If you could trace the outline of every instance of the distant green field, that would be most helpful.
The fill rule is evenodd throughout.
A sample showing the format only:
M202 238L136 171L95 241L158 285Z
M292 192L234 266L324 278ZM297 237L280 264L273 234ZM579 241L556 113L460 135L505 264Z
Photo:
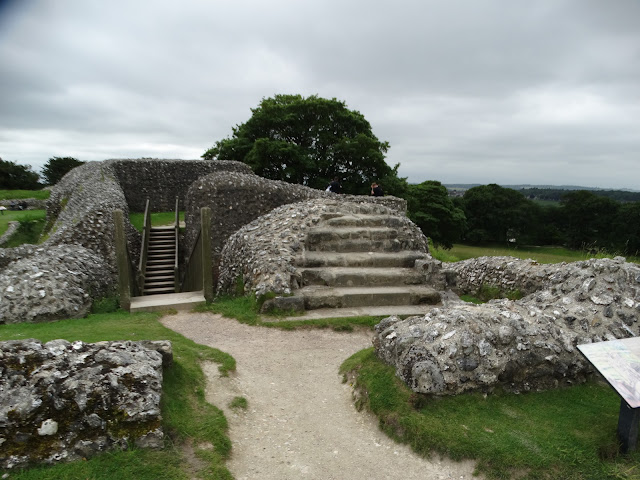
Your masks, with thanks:
M603 252L592 254L585 251L571 250L561 247L545 246L541 247L531 246L522 246L511 248L500 246L471 246L459 244L455 244L452 249L448 250L433 248L431 250L434 257L442 261L453 262L484 256L511 256L523 259L532 259L540 263L548 264L551 263L572 262L584 260L592 258L612 258L618 255L617 253ZM640 263L640 258L629 256L626 261L636 263Z
M0 200L22 199L33 198L37 199L44 200L48 199L50 195L50 190L0 190Z
M158 212L156 213L151 213L151 222L152 226L156 226L169 225L173 224L175 217L175 212ZM129 217L132 224L134 228L141 232L143 228L144 217L144 213L130 213ZM179 218L180 222L184 222L184 216L185 212L179 212Z

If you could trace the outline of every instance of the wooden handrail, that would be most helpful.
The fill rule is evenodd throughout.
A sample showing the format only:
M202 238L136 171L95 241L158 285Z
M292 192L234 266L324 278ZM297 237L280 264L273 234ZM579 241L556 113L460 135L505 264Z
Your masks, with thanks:
M141 246L141 253L137 275L138 287L142 293L144 286L144 280L146 272L146 265L148 252L148 248L151 228L150 207L150 201L148 197L145 206L145 210L143 220L143 228Z
M178 292L180 287L179 276L179 226L179 198L180 197L176 196L175 207L175 222L174 226L175 240L175 252L174 275L174 281L175 291Z

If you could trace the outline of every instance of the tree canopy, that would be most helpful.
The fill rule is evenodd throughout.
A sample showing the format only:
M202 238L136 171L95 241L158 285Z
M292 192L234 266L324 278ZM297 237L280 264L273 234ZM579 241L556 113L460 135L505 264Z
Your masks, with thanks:
M32 171L30 165L20 165L14 162L4 160L0 158L0 189L15 190L34 190L39 189L43 186L39 182L39 176L36 172Z
M465 228L466 219L462 210L455 206L448 194L446 187L437 181L426 181L420 184L408 186L408 217L421 228L424 234L430 238L436 246L442 246L446 248L451 248L454 242L459 241Z
M527 236L531 235L533 222L536 216L536 206L519 192L509 188L505 188L495 184L490 184L471 188L465 192L461 203L468 222L468 228L466 232L466 240L472 243L502 243L514 238L520 243L527 242Z
M42 169L42 174L46 185L54 185L67 173L74 168L85 163L72 157L51 157Z
M334 98L329 100L315 95L305 98L299 95L277 95L272 98L264 98L256 109L251 109L252 115L248 121L233 128L233 136L219 141L201 156L206 159L220 159L241 161L251 166L255 173L266 178L305 185L313 188L324 189L334 177L339 177L345 193L367 194L372 181L392 180L400 187L406 187L406 183L397 182L396 170L385 163L385 154L389 147L388 142L382 142L373 134L371 126L361 113L348 109L345 103ZM385 188L386 193L393 194L392 190Z

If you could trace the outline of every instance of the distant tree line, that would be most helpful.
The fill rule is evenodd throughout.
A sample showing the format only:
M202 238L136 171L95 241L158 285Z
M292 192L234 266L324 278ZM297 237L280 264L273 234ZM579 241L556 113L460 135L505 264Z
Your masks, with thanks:
M67 173L74 168L85 163L72 157L52 157L47 161L42 170L42 176L32 170L30 165L22 165L12 161L4 160L0 157L0 189L9 190L37 190L47 185L54 185Z
M560 202L564 196L569 190L565 189L543 188L533 188L522 188L518 190L521 193L526 197L530 199L550 201ZM640 201L640 192L636 192L623 190L612 190L588 189L588 191L598 196L606 197L621 202L636 202Z
M640 202L621 202L599 195L597 191L564 191L558 205L541 205L526 197L519 191L492 184L470 188L461 198L453 198L453 205L464 212L466 225L458 241L471 244L508 243L535 245L562 245L576 249L601 249L635 255L640 252Z

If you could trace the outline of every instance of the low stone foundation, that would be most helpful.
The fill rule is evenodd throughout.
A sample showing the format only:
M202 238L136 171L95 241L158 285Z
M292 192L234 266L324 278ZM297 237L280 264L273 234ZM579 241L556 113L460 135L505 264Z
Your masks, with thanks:
M490 284L506 290L518 288L528 291L540 288L518 301L496 300L480 305L458 302L433 310L424 316L404 319L389 317L377 325L374 343L378 356L394 367L398 376L415 392L439 395L450 395L472 390L490 391L499 386L511 391L541 390L582 382L594 372L589 364L576 349L577 345L640 335L640 266L617 259L597 259L558 265L539 265L532 261L512 258L476 259L446 267L457 271L456 285L463 290L472 291L484 284Z
M20 250L28 251L30 255L18 259L9 264L0 273L0 324L10 323L50 321L59 319L84 317L89 311L94 298L106 295L109 291L112 272L112 267L106 263L103 257L81 246L65 244L47 248L30 246Z
M93 344L56 340L43 344L36 340L0 341L0 467L6 469L21 468L38 463L51 464L64 461L80 460L111 449L124 449L131 445L146 448L163 448L163 442L160 409L162 386L162 366L172 364L171 342L133 342L129 341L101 342Z

